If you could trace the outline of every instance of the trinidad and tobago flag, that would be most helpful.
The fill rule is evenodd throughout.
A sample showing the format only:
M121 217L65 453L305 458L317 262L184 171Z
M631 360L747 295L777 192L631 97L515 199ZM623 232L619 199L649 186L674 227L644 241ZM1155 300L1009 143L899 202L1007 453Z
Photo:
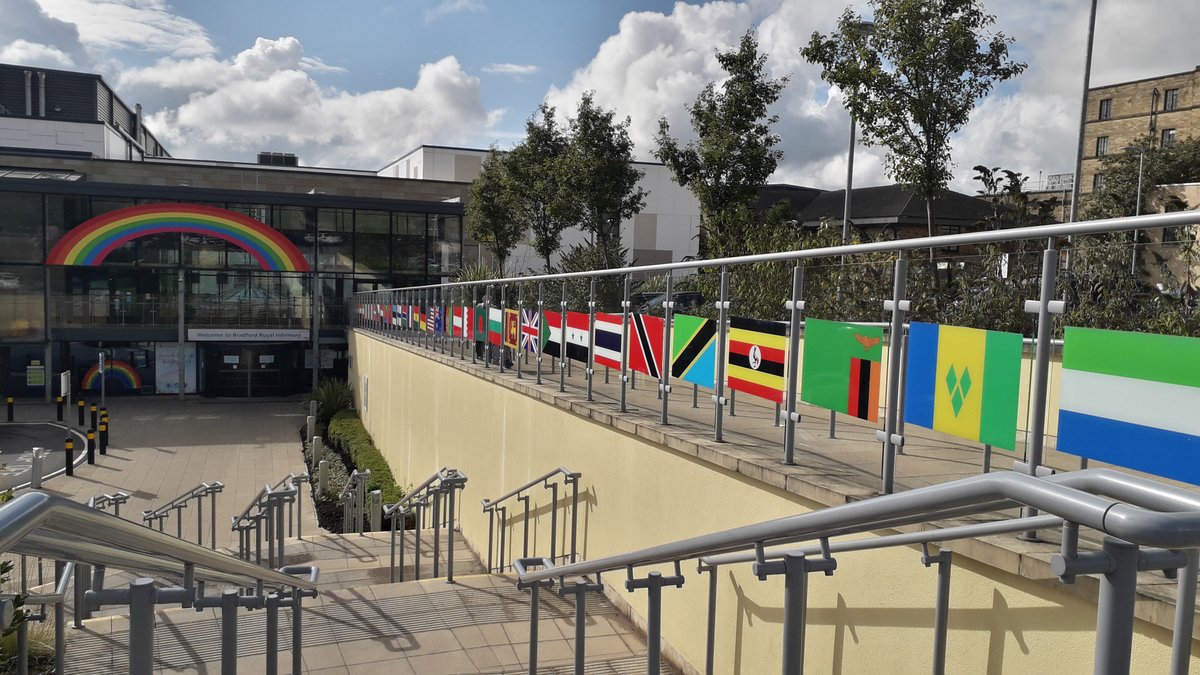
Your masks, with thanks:
M631 315L632 332L630 338L628 364L634 371L641 372L653 378L659 378L661 371L663 342L664 320L660 317L635 313Z

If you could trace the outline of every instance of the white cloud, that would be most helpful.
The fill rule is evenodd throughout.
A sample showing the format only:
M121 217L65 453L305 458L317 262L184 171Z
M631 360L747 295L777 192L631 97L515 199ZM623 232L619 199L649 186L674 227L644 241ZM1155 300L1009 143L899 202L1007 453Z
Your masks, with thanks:
M467 74L453 56L420 66L416 85L357 93L319 86L310 74L311 66L298 39L287 37L276 40L258 39L254 46L225 61L207 57L161 60L151 67L127 71L121 78L122 86L151 94L156 93L172 101L149 115L146 122L174 155L244 160L258 150L284 150L296 152L307 164L375 169L416 144L435 142L466 142L500 115L486 111L482 103L478 78Z
M64 69L71 68L75 65L72 57L57 47L29 41L22 39L17 39L0 49L0 62L14 63L22 65Z
M524 75L531 75L540 71L540 67L535 65L529 64L495 63L491 63L481 68L482 72L492 74L499 74L519 76Z
M85 47L100 52L123 49L190 57L213 55L216 50L203 26L187 18L174 13L164 0L38 0L41 7L49 16L75 25Z
M747 28L755 25L770 75L792 77L775 108L785 157L773 180L831 188L844 186L849 121L839 94L820 79L819 69L804 61L799 52L813 31L829 32L849 0L726 0L695 5L676 3L671 13L641 12L625 15L616 34L606 40L589 63L574 73L569 83L549 89L545 100L570 114L584 91L595 90L597 102L632 118L631 133L641 158L650 159L658 118L666 116L676 137L692 135L685 108L705 84L724 76L714 57L714 49L729 50ZM1087 17L1086 4L1070 0L1020 1L988 6L997 16L996 28L1015 38L1014 56L1029 63L1028 71L981 102L963 131L952 140L957 175L950 187L973 194L972 165L997 165L1031 175L1072 171L1075 151ZM1093 85L1188 70L1195 66L1195 50L1189 34L1200 19L1200 4L1190 0L1160 0L1150 12L1140 3L1103 2L1098 16ZM855 158L855 185L886 183L882 160L885 150L858 146ZM869 8L861 0L851 3L861 11Z
M425 11L425 21L428 23L436 20L448 15L466 12L471 12L486 11L486 6L482 0L441 0L436 6Z

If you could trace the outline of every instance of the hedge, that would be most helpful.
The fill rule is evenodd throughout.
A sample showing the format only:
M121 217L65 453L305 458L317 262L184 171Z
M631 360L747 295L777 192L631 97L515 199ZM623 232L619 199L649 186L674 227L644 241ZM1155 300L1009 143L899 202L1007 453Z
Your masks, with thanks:
M359 471L369 470L371 475L368 485L368 491L380 489L384 504L393 504L404 496L404 491L396 482L388 464L353 410L343 410L332 417L327 432L329 442L334 444L352 460Z

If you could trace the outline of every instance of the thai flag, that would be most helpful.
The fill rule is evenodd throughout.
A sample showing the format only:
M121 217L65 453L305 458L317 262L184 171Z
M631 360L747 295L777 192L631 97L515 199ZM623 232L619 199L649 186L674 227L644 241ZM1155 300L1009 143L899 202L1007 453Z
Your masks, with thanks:
M595 363L615 369L620 369L622 348L622 316L616 314L596 313L594 338L595 344L594 359Z

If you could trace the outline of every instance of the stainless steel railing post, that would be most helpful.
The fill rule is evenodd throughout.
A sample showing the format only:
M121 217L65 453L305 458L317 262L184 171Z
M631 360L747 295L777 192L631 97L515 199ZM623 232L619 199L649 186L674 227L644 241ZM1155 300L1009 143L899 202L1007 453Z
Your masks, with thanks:
M129 585L129 675L152 675L154 671L155 633L154 628L155 620L154 611L156 591L153 580L148 578L136 578ZM80 614L77 605L76 616Z
M302 620L302 588L294 587L292 591L292 670L293 674L302 672L303 625Z
M782 672L786 675L800 675L804 668L807 592L807 572L803 555L786 555L783 560L785 572L785 588L783 638L783 661Z
M488 526L487 567L488 574L491 574L494 570L493 566L494 546L495 514L495 509L488 509Z
M271 593L265 598L266 620L266 658L265 670L267 675L277 675L278 669L278 622L279 596L275 593Z
M414 579L419 581L421 570L421 532L424 515L425 503L416 503L417 512L415 518L414 541ZM403 561L401 562L401 581L403 581Z
M433 527L433 570L432 575L434 579L440 576L440 555L441 551L440 546L441 520L441 491L436 489L433 493L433 509L432 513Z
M1187 564L1178 570L1176 609L1173 633L1171 675L1187 675L1190 665L1197 581L1197 573L1200 568L1200 550L1190 549L1185 552Z
M644 588L648 591L647 610L647 672L657 675L660 671L661 655L661 591L664 586L681 587L684 583L684 578L680 572L680 563L675 561L675 574L666 578L659 571L652 571L643 579L634 579L632 566L627 568L626 590L631 591Z
M586 385L586 400L590 402L594 400L593 395L593 384L595 369L595 360L596 342L595 337L596 315L596 280L591 278L588 306L589 323L588 328L588 347L587 366L585 371ZM564 344L567 338L564 333Z
M452 482L449 486L449 491L447 497L447 583L454 583L454 541L455 537L454 526L455 494L458 487L457 483Z
M627 412L627 387L629 376L629 355L630 301L631 275L625 274L623 281L623 298L621 303L622 311L620 378L619 412Z
M553 561L556 559L557 547L557 522L558 500L558 484L549 480L545 485L552 492L551 505L550 560Z
M794 465L796 425L800 418L796 411L796 400L799 377L799 363L801 315L804 309L803 292L804 268L798 261L793 269L792 298L785 304L790 313L787 364L787 381L784 414L784 464ZM776 423L780 422L777 414Z
M661 409L660 424L666 425L669 423L668 412L671 389L671 384L672 328L674 307L673 294L673 274L667 274L664 302L663 337L662 349L659 360L659 388L661 396Z
M220 598L221 664L222 675L237 675L238 648L237 614L239 602L239 594L238 590L230 588L223 591Z
M529 675L537 675L537 665L539 634L539 597L540 583L536 583L531 585L530 616L530 629L529 654L528 658L529 666Z
M717 594L717 576L718 566L706 567L702 566L700 570L709 572L706 629L705 675L713 675L714 671L715 641Z
M522 558L529 558L529 528L530 506L530 495L518 495L517 500L523 502L523 535Z
M934 620L933 663L932 672L936 675L943 675L946 671L946 657L950 587L952 567L952 552L944 549L934 556L928 554L928 545L923 545L922 563L928 566L937 564L938 580Z
M727 318L729 306L728 294L729 282L729 274L727 268L722 267L720 274L720 296L716 303L717 315L717 348L714 385L715 393L713 397L714 405L714 440L720 443L723 439L723 409L726 402L724 397L725 382L726 339L728 333L727 324Z
M1094 671L1095 675L1127 675L1130 671L1139 552L1138 546L1113 537L1104 537L1103 552L1111 562L1109 568L1100 579L1100 587L1097 614Z
M502 573L505 568L506 545L507 519L507 507L502 506L497 509L500 513L498 518L499 536L499 547L497 563L497 571Z

